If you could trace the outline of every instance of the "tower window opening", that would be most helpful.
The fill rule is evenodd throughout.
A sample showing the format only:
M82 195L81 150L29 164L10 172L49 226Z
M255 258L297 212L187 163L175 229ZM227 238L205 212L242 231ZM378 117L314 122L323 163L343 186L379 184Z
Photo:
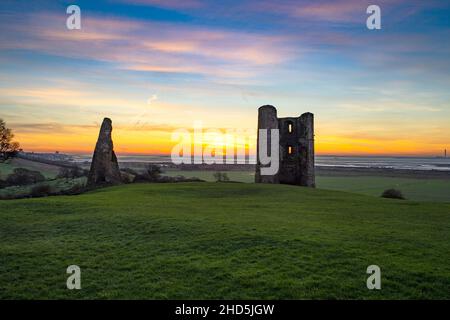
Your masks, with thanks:
M292 146L288 146L288 153L290 156L293 152L293 147Z
M288 133L292 133L293 131L293 125L294 124L290 123L288 125Z

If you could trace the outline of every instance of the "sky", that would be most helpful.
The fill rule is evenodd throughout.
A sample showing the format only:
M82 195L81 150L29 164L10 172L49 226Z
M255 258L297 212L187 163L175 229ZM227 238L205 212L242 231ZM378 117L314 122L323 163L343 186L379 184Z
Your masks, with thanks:
M305 1L301 0L215 1L189 0L19 1L2 0L0 4L0 116L12 128L24 151L89 153L93 152L102 118L112 118L115 150L120 154L169 154L176 142L171 140L172 132L183 127L190 131L200 121L205 129L228 130L239 129L256 131L258 107L267 104L276 106L279 117L294 116L311 111L315 116L315 146L317 155L380 155L435 156L450 148L450 3L446 1L390 0ZM366 28L367 6L377 4L381 10L381 31ZM81 8L81 30L68 30L66 8L73 3ZM251 137L250 148L253 153L256 141Z

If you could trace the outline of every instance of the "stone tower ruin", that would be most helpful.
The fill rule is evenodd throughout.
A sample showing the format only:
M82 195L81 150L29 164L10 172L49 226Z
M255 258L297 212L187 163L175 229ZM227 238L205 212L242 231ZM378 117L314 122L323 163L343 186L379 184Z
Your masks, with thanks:
M277 118L277 109L269 104L258 108L258 129L275 129L279 129L279 170L277 174L269 176L261 175L261 165L259 157L259 135L258 133L257 156L257 160L255 178L255 183L275 183L296 185L310 187L315 187L314 148L314 118L312 113L305 113L298 117ZM268 144L270 147L270 130L268 133Z

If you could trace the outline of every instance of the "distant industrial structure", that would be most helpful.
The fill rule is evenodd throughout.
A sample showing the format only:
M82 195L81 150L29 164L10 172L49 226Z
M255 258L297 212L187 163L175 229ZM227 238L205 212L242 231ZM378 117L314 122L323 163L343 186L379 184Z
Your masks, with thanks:
M305 113L298 117L277 118L277 109L269 104L258 108L258 129L279 129L279 170L277 174L273 175L261 175L261 169L262 165L259 156L259 148L260 142L258 133L257 154L257 160L255 178L255 183L272 183L287 184L311 187L315 187L314 147L314 117L312 113Z

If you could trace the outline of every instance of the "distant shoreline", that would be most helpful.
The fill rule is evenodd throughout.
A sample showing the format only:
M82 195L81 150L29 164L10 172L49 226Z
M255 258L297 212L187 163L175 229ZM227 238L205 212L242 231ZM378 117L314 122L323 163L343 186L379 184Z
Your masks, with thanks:
M375 176L390 177L407 178L430 179L450 179L450 171L440 170L425 170L403 169L379 168L360 168L338 167L316 166L316 175L319 176Z
M375 176L409 178L430 179L450 179L450 159L442 158L422 158L424 162L417 158L403 158L405 161L396 161L400 158L351 157L328 157L318 156L316 159L316 176ZM168 170L193 171L246 171L251 172L255 170L255 164L215 164L211 165L203 164L189 164L175 165L170 161L170 157L162 156L126 156L124 157L119 157L119 165L123 168L131 168L139 170L143 170L150 164L159 165ZM90 156L77 157L60 154L21 154L20 157L34 161L61 166L69 166L78 165L88 169L90 165Z

